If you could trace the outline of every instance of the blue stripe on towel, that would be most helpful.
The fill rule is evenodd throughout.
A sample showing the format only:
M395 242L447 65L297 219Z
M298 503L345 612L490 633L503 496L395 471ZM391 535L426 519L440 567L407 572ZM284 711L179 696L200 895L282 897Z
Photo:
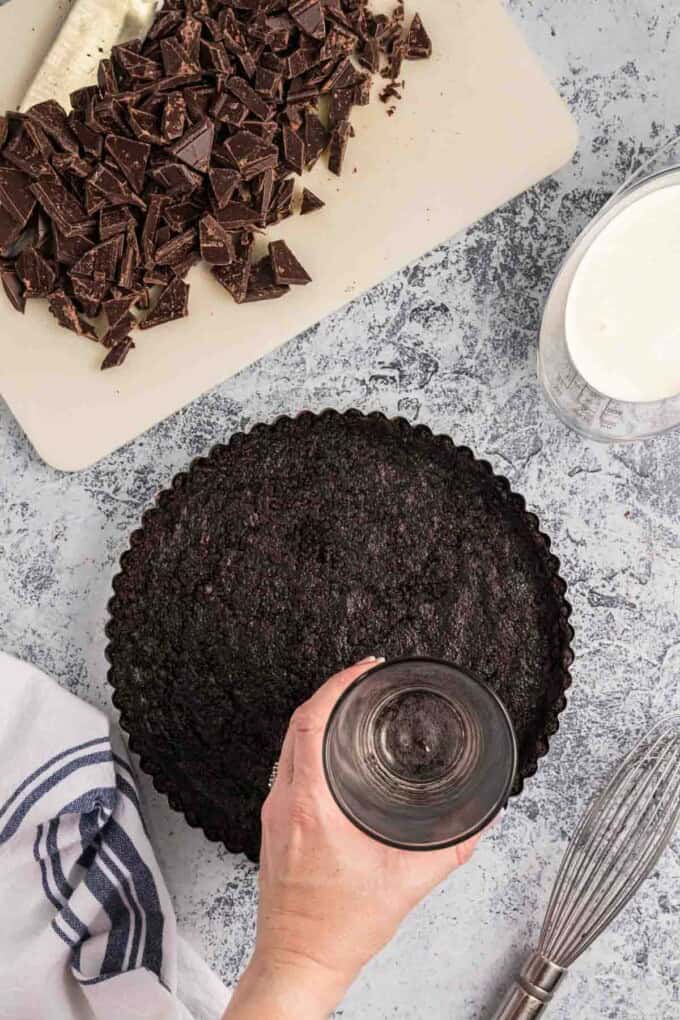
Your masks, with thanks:
M0 818L8 808L31 782L57 762L78 751L103 743L109 744L109 738L106 736L93 739L67 749L54 756L39 767L33 772L17 787L13 793L0 809Z
M48 778L39 786L32 790L17 807L0 834L0 845L6 842L17 830L23 819L33 805L60 782L79 769L92 765L112 761L112 754L110 750L89 754L66 764Z
M67 880L62 869L60 853L58 846L57 836L60 819L57 817L49 822L47 830L46 847L46 855L50 861L53 875L57 889L65 901L69 899L73 893L73 888Z
M144 922L128 877L124 875L118 864L110 852L102 845L100 853L103 860L118 882L123 888L133 913L135 925L128 969L135 969L137 965L137 960Z
M61 910L62 905L62 901L55 896L49 885L47 867L45 859L41 856L39 848L43 832L43 825L38 825L36 832L36 836L33 847L34 858L38 864L40 869L42 886L46 896L49 901L57 910Z
M141 965L160 977L162 967L162 956L164 920L153 874L144 861L129 836L113 817L107 823L104 839L105 845L109 847L123 864L132 877L139 902L146 918L147 932Z
M131 927L131 917L118 889L100 867L96 858L84 878L85 885L102 906L109 918L110 926L105 953L100 973L109 975L121 973L123 969Z

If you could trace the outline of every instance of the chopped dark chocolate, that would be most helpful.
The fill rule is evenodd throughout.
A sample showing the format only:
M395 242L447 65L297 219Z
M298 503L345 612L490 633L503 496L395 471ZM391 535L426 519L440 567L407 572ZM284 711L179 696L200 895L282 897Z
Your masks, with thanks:
M99 236L101 241L105 241L119 234L124 234L129 224L134 225L136 222L129 208L125 206L115 206L117 207L103 209L100 213L99 226Z
M354 102L354 89L350 88L333 90L329 107L329 124L332 129L336 127L341 123L349 118Z
M326 36L326 30L324 12L319 0L294 0L289 6L289 14L305 34L316 40L324 40Z
M185 98L180 92L173 92L166 96L161 125L161 133L164 143L178 139L184 134L187 112Z
M269 252L274 280L277 285L304 285L311 282L311 278L290 249L284 240L277 240L269 244Z
M248 180L266 170L276 167L279 161L279 152L276 146L268 143L249 131L244 130L236 133L224 143L223 150L228 158L244 179Z
M26 174L14 169L0 167L0 206L7 211L22 229L26 225L36 205L36 199L34 194L31 190L31 180Z
M15 310L23 314L25 310L26 299L23 286L19 277L13 269L7 268L3 268L0 272L0 276L5 294Z
M215 126L213 121L206 117L191 128L176 142L168 148L170 152L191 168L202 173L207 173L210 166L210 158L214 140Z
M18 257L15 265L16 271L24 286L25 298L32 298L47 297L52 291L56 282L57 274L55 266L52 262L47 260L33 248L25 248Z
M151 147L148 143L140 141L108 134L105 143L106 151L110 154L125 176L135 192L141 193L144 187L146 169Z
M349 123L345 121L337 126L332 132L329 150L329 156L328 165L331 172L337 175L341 174L347 146L350 136L351 128Z
M47 214L66 237L81 232L83 225L88 222L88 215L80 204L68 190L56 178L42 177L31 185L31 191Z
M183 261L194 248L197 244L197 236L195 227L190 227L181 234L174 236L156 249L155 256L155 260L156 264L173 266Z
M232 236L211 214L206 214L201 220L199 225L200 243L200 251L204 261L213 266L223 266L228 265L235 259L235 250Z
M213 168L209 170L209 178L211 187L218 209L223 209L229 202L240 179L238 172L234 170L218 168Z
M104 370L122 365L130 351L135 345L131 337L126 337L110 350L102 362L100 370Z
M328 144L329 139L329 135L323 123L317 114L311 111L307 111L305 116L304 131L304 139L305 143L307 164L308 168L314 164L325 150Z
M188 314L188 303L189 285L179 278L174 278L161 293L155 307L146 318L140 324L140 329L149 329L174 320L184 317Z
M293 170L300 175L304 172L305 164L306 151L304 142L300 135L284 125L282 132L283 143L284 163Z
M275 280L270 256L266 256L252 267L248 282L247 292L244 299L246 303L280 298L290 290L288 285L278 285Z
M432 53L432 43L428 34L423 25L420 15L416 13L413 19L407 36L404 55L407 60L425 59L430 57Z
M70 330L78 335L86 337L96 342L98 338L94 327L82 319L70 297L62 290L56 290L49 295L49 310L63 328Z
M212 273L218 281L232 296L236 303L243 303L246 297L251 270L251 265L249 255L235 258L230 264L213 268Z
M112 349L105 367L120 363L133 345L128 333L136 324L129 307L149 312L149 286L160 286L163 292L147 320L148 328L185 314L188 292L182 279L201 258L237 302L271 299L310 279L283 242L273 242L269 257L253 264L253 234L294 214L295 179L327 152L330 171L339 175L352 129L352 108L371 101L371 75L381 71L389 82L382 96L391 114L403 83L396 80L403 56L417 60L430 54L432 45L417 15L404 33L404 6L399 0L391 15L372 14L368 0L165 0L145 39L133 39L102 55L96 83L73 92L68 114L52 99L0 119L0 271L8 301L21 311L27 296L54 295L51 308L62 324L79 332L81 315L94 321L107 304L108 324L99 341ZM323 207L322 200L304 188L299 210L304 215Z
M317 196L307 188L303 188L300 212L301 215L305 215L324 207L325 203Z

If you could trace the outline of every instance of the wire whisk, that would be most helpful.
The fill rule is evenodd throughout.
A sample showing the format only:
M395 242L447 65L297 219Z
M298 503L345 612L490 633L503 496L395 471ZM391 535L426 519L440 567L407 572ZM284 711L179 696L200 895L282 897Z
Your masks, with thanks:
M495 1015L493 1020L532 1020L542 1014L567 970L574 962L613 921L651 872L671 839L680 815L680 713L663 719L633 748L604 788L593 800L580 821L568 845L550 900L537 950L529 957L518 978Z

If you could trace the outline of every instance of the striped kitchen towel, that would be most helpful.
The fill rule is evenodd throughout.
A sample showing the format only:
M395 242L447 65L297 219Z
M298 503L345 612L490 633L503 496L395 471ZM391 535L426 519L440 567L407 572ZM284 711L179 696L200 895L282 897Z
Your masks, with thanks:
M219 1020L226 1006L228 991L206 965L177 934L174 912L143 821L135 781L123 743L104 714L70 694L37 669L0 652L0 1020L210 1020Z

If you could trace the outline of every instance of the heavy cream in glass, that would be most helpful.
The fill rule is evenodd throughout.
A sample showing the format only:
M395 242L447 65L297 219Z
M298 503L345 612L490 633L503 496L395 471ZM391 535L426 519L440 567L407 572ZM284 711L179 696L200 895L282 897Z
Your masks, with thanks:
M662 400L680 394L680 188L680 184L666 187L646 195L622 210L595 239L576 270L567 298L565 326L567 347L575 368L592 387L605 395L621 401L645 402Z

